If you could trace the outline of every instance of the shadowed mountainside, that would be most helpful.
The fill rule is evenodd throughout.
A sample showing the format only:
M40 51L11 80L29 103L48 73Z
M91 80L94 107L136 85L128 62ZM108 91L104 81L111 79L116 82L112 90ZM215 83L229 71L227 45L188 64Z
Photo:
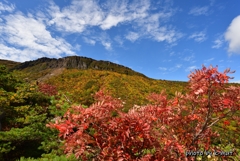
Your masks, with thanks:
M62 58L57 59L53 58L48 58L44 57L36 60L23 62L24 63L17 64L13 67L9 68L12 70L20 70L31 73L35 75L34 73L39 73L37 74L44 75L40 72L46 73L47 71L47 73L52 70L61 69L86 69L105 70L115 72L122 74L131 75L136 75L144 77L146 77L146 76L131 69L127 67L117 64L108 61L96 60L90 58L77 56L71 56Z

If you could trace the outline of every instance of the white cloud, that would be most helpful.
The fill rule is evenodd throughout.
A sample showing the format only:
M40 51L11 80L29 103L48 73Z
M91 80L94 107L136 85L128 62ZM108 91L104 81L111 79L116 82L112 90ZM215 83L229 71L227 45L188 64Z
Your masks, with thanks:
M109 36L106 32L103 32L98 35L99 36L94 37L95 40L99 42L104 46L106 50L112 50L112 44L111 40Z
M178 64L174 67L179 68L183 67L182 66L182 64Z
M172 43L182 37L181 33L172 28L164 26L163 23L167 20L172 16L174 12L173 10L164 8L164 10L154 14L150 13L151 7L150 0L133 1L129 2L128 0L122 1L117 1L111 0L100 4L99 1L92 0L86 1L81 1L73 0L70 6L65 7L61 9L56 5L52 2L48 10L51 16L51 20L47 23L50 25L55 26L57 30L64 32L73 33L83 33L87 30L91 30L94 27L98 27L102 30L108 30L114 27L122 25L131 24L132 28L132 32L128 30L125 38L133 42L142 37L149 38L159 42L164 41ZM160 20L162 24L160 25Z
M122 46L123 44L123 38L122 40L121 36L118 35L114 37L114 39L118 44Z
M138 33L134 32L129 32L126 36L125 38L131 41L132 42L136 41L140 36Z
M1 33L0 38L4 41L0 42L2 47L0 53L0 58L4 59L9 58L16 61L23 61L30 60L38 58L42 56L57 57L61 57L62 54L72 55L76 54L72 51L73 47L63 39L58 37L54 38L52 37L50 32L46 28L45 24L43 22L39 21L33 17L33 15L26 16L19 12L11 15L3 16L3 19L5 19L6 23L0 23L0 31ZM8 46L5 45L8 44Z
M150 2L149 0L133 1L132 3L128 3L128 1L119 1L111 0L113 1L108 1L107 6L109 11L105 12L106 17L105 18L101 23L100 27L104 30L109 29L112 27L116 26L121 23L126 23L131 22L136 20L141 19L148 16L148 11L150 8Z
M221 46L222 48L223 42L223 40L219 38L214 41L214 46L213 44L212 48L219 49Z
M134 31L130 32L124 34L125 38L133 42L143 36L154 39L157 41L165 41L172 42L176 40L179 36L172 28L172 30L165 28L159 26L159 18L164 19L172 15L169 13L150 14L150 0L134 1L130 2L126 0L127 1L116 1L112 0L101 3L98 1L93 0L85 1L81 1L73 0L70 5L61 9L61 8L52 2L48 10L50 16L50 20L48 21L48 25L53 26L59 31L63 32L72 33L77 33L86 34L86 32L94 28L92 27L98 27L102 30L108 30L114 27L121 25L127 24L131 24ZM100 42L107 50L112 49L110 41L104 42ZM84 41L88 43L93 44L95 43L89 39L96 40L96 36L86 35L90 38ZM114 40L122 44L123 39ZM148 31L143 34L141 32L147 30ZM143 21L144 25L140 23Z
M11 12L15 10L15 6L12 4L8 5L6 4L2 4L4 3L0 2L0 13L3 11Z
M57 30L65 32L76 33L81 33L89 26L97 26L101 23L105 16L101 9L97 4L95 1L91 0L85 1L81 1L73 0L70 6L64 7L61 11L59 7L52 2L49 7L48 11L51 17L51 20L49 21L49 25L53 25L55 26Z
M240 15L236 17L235 17L232 21L227 30L225 34L225 40L228 41L229 45L228 48L228 52L233 53L240 54Z
M208 15L209 7L207 6L203 6L205 7L196 7L192 8L189 12L189 14L196 16L204 15Z
M192 55L184 57L183 61L184 59L184 61L188 61L188 62L193 60L194 56L194 54L192 54Z
M87 43L93 45L95 45L97 42L104 46L105 49L108 50L112 50L112 42L109 36L106 32L103 32L99 33L95 33L94 35L90 35L87 37L83 37L83 40Z
M61 10L58 6L53 3L52 2L48 10L52 18L48 24L55 25L58 30L67 32L76 33L82 33L87 27L98 26L102 29L106 30L118 25L118 24L123 23L147 16L147 11L150 6L149 0L145 0L129 4L125 1L107 1L104 9L104 5L100 6L97 2L93 0L83 1L73 0L70 6L65 7Z
M80 51L81 47L81 45L77 44L73 47L73 50Z
M192 71L198 68L196 67L198 66L190 66L186 68L185 71L187 72Z
M107 42L103 41L102 44L105 48L107 50L112 50L112 47L110 42Z
M194 33L187 38L192 39L195 41L200 43L206 40L207 38L205 33L203 32L196 32Z
M28 57L24 58L29 60L41 56L59 57L63 54L71 55L75 54L73 50L79 50L81 45L72 46L62 38L54 36L57 32L61 32L62 35L77 33L82 35L85 42L94 45L98 43L104 46L106 50L113 50L112 41L106 33L105 36L98 34L105 30L109 30L114 27L122 25L132 26L124 31L122 37L116 37L113 39L121 45L122 45L126 39L133 42L141 38L148 38L160 42L164 41L173 44L183 35L173 27L165 25L174 13L173 9L169 6L167 7L163 6L160 11L153 13L151 12L152 8L150 0L132 1L125 0L121 1L110 0L105 2L101 2L97 0L93 0L83 1L73 0L70 5L62 7L58 6L52 1L49 2L49 6L45 9L38 11L33 15L29 14L25 15L20 12L0 17L0 43L4 48L8 47L14 50L24 51L25 53L30 52ZM0 2L0 12L4 11L12 12L16 9L14 5L6 5ZM3 57L4 51L1 51L1 57Z
M18 61L22 62L26 60L28 60L28 55L25 50L23 51L13 47L9 47L5 45L0 43L0 49L1 47L0 55L0 59L12 60L16 61L20 62Z
M120 23L120 22L124 22L125 20L126 19L122 16L120 16L108 15L105 20L104 20L100 26L103 30L109 29L114 26L118 26L116 25Z
M173 43L182 37L183 35L182 33L178 32L174 29L173 28L162 25L160 27L160 21L163 21L170 18L173 14L170 10L169 12L161 12L156 14L152 14L145 18L137 20L138 29L141 31L138 31L139 35L145 37L150 38L156 41L160 42L165 41L169 43Z
M95 45L96 41L92 39L85 37L83 38L86 43L93 45Z
M181 33L177 33L175 30L167 29L164 27L151 32L151 36L157 41L159 42L163 41L167 41L168 43L172 43L176 41L178 39L182 37L182 34Z

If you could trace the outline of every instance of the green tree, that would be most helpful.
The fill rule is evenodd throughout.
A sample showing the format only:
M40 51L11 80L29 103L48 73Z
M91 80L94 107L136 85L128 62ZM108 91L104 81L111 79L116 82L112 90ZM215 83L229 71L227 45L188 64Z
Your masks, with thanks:
M53 138L58 135L55 130L51 130L44 125L48 122L55 117L55 113L50 111L52 111L55 109L49 107L51 103L51 98L46 92L46 85L40 86L38 87L37 85L26 83L22 80L20 80L17 74L8 71L6 67L0 65L0 100L1 120L0 143L0 160L6 160L10 161L22 157L20 156L29 157L40 157L47 149L49 145L54 144L56 144L57 139ZM48 142L48 145L44 148L39 149L44 143ZM51 94L57 91L51 92L50 90L50 94ZM48 88L53 90L55 88ZM50 141L54 139L53 143Z

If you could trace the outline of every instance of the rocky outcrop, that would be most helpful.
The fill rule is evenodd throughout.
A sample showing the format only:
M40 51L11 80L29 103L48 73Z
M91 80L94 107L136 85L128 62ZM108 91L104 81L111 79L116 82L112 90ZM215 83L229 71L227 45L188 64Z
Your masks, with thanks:
M44 66L44 67L40 69L46 68L44 69L51 68L70 68L83 69L87 69L88 67L87 62L91 62L95 60L92 59L83 57L72 56L72 57L59 58L59 59L52 58L48 58L44 57L36 60L31 61L27 61L16 66L14 69L21 70L30 67L40 65Z
M23 69L33 70L36 72L42 71L48 69L62 68L69 69L86 69L105 70L112 71L124 74L131 75L137 75L146 77L146 76L131 69L127 67L117 64L108 61L96 60L90 58L77 56L68 56L70 57L58 58L60 59L50 58L45 58L47 57L40 58L36 60L31 61L27 61L23 63L21 63L15 66L12 70L25 70Z

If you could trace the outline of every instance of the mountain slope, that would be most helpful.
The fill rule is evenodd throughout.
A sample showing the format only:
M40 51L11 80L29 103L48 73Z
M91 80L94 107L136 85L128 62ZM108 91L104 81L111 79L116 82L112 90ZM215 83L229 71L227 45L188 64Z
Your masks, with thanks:
M85 70L69 69L64 71L58 75L48 79L46 82L53 85L57 86L58 90L66 94L69 93L68 98L73 102L83 104L88 106L94 102L92 95L99 90L103 89L111 95L116 98L121 98L125 103L125 108L126 110L130 108L135 104L142 105L148 103L147 96L153 92L158 93L165 89L169 97L173 97L176 91L184 91L186 86L186 82L179 82L160 80L155 80L140 76L136 75L132 75L132 76L109 71L102 71L90 69Z
M129 68L111 62L105 61L97 61L93 59L84 57L72 56L58 59L42 58L33 61L29 61L22 63L17 63L10 69L12 70L21 71L22 75L26 78L31 81L44 81L50 84L57 86L58 90L65 94L69 94L70 99L74 102L87 105L94 103L92 95L96 92L101 89L105 89L107 91L113 96L117 98L121 98L125 103L125 109L129 109L131 107L135 104L146 104L147 100L146 98L149 94L154 92L159 93L165 89L168 95L172 97L176 91L183 91L186 85L186 82L177 82L151 79L140 73L134 71Z
M4 65L9 69L13 68L17 65L21 63L17 62L16 62L8 60L4 60L0 59L0 65Z

